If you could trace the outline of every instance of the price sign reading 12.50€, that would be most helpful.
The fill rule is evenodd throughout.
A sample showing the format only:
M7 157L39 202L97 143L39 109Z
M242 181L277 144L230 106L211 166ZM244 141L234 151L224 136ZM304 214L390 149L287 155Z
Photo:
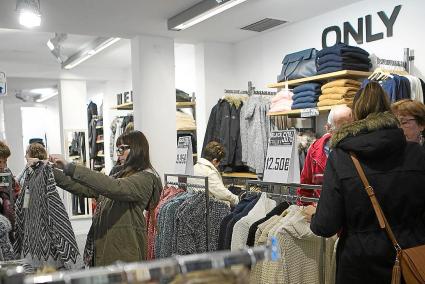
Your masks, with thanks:
M193 163L192 146L191 141L191 137L189 136L185 136L179 138L177 146L176 160L175 169L176 174L180 174L193 175L194 170Z
M263 180L268 182L291 183L300 183L300 172L298 150L297 152L298 147L295 130L284 130L282 131L277 131L271 132L267 153L267 157L265 163L264 176Z

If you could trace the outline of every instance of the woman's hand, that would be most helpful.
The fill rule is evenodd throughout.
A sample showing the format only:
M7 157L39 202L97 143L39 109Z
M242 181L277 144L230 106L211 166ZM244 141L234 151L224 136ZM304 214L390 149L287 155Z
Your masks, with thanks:
M316 207L312 206L313 205L309 205L305 207L304 207L302 211L305 216L306 221L310 223L311 223L312 217L315 213L316 211Z
M49 161L53 163L55 167L63 170L68 163L64 158L62 155L58 154L53 154L49 156Z

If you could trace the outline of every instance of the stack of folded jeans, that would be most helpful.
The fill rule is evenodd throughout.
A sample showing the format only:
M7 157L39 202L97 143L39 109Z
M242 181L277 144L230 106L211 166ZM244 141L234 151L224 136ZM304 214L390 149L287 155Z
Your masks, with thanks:
M313 108L317 106L318 97L320 96L321 92L321 84L317 83L308 83L296 87L293 89L294 95L292 98L293 100L292 107L290 108L295 109Z
M342 43L337 43L336 45L329 47L323 49L317 53L317 74L322 74L345 70L369 71L372 65L369 56L368 52L358 47L352 46Z
M352 105L353 100L356 94L360 90L361 82L349 79L339 79L330 82L326 84L321 87L322 94L319 98L318 106L330 106L339 104L343 104Z
M278 112L291 110L292 102L293 102L292 98L293 94L292 91L284 89L275 95L271 100L271 105L269 111L270 112Z

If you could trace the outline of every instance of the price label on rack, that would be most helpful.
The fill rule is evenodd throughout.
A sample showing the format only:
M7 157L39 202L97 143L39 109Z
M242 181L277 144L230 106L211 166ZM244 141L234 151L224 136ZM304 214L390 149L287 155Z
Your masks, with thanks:
M190 136L185 136L179 138L177 146L176 157L175 170L176 174L180 174L193 175L194 170L193 165L192 145Z
M264 177L263 180L269 182L292 183L290 182L299 183L300 181L300 168L299 163L297 138L295 130L285 130L283 131L276 131L271 133L267 153L267 157L265 161Z
M306 108L301 110L301 118L304 118L317 116L319 115L319 111L318 108Z

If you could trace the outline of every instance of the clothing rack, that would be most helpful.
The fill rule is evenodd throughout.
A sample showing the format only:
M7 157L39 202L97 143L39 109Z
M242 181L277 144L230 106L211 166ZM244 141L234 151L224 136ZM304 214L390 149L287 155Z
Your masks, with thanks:
M246 180L246 190L249 191L252 186L256 186L260 188L262 192L266 193L271 196L279 197L283 197L287 201L293 203L297 201L306 202L318 202L320 198L306 197L302 196L298 196L293 190L294 189L300 188L308 190L321 190L322 186L320 185L315 185L295 183L284 183L268 182L257 180ZM285 188L287 192L283 192L281 188ZM278 186L280 190L275 190L276 186Z
M248 84L248 89L247 91L243 90L232 90L226 89L224 90L225 94L247 94L248 96L255 95L276 95L276 92L266 91L259 91L255 90L255 88L252 83L252 81L249 81Z
M33 276L26 276L21 273L15 273L12 278L10 272L1 283L8 284L23 283L27 284L46 283L64 284L77 283L137 283L145 281L159 281L165 279L169 279L179 274L185 274L190 272L211 269L219 269L229 267L236 265L248 265L252 266L261 261L265 260L276 261L279 257L279 250L276 240L272 240L270 245L250 248L235 252L229 252L231 251L207 253L183 256L177 256L155 261L131 263L128 264L120 263L113 265L85 270L70 272L62 272Z
M315 185L295 183L284 183L268 182L256 180L249 180L246 182L247 190L249 190L250 186L259 186L262 191L258 193L263 193L263 192L272 197L276 197L283 198L285 201L293 203L297 201L308 202L313 202L317 203L319 200L319 198L297 196L295 192L290 192L290 189L302 188L308 190L321 190L323 186L319 185ZM325 267L326 257L324 252L326 245L326 239L321 237L322 243L322 250L320 263L319 265L321 274L320 275L320 283L325 284ZM289 193L282 193L281 191L282 187L289 189ZM280 189L277 193L273 186L279 186Z
M398 60L394 60L384 59L377 57L376 58L376 62L377 66L384 65L404 68L409 74L411 69L411 64L413 63L414 59L414 51L408 48L404 48L404 52L403 59L402 61Z
M170 185L174 185L181 189L186 191L191 188L204 190L205 194L206 204L205 202L206 208L205 206L206 241L207 246L206 250L210 252L209 242L210 236L209 238L210 231L209 208L209 196L208 177L177 174L165 174L164 179L166 186ZM199 181L203 183L189 183L187 179L194 181ZM170 178L178 179L176 181L171 181Z

